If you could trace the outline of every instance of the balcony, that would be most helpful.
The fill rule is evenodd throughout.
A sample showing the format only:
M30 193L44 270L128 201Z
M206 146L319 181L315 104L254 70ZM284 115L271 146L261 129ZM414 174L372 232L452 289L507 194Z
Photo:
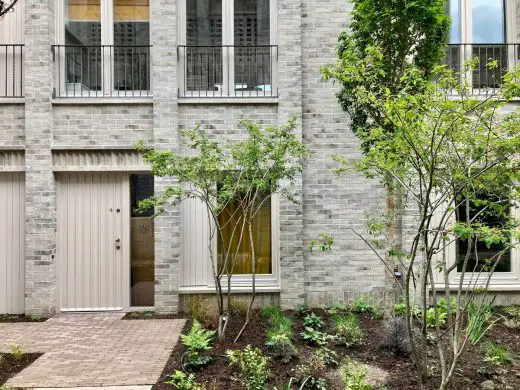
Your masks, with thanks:
M520 44L448 44L446 51L446 55L442 63L445 64L456 72L462 72L464 63L469 60L476 57L479 61L475 69L465 74L461 73L461 77L465 78L470 84L469 94L475 96L496 94L499 90L502 80L503 75L510 69L517 65L519 61L519 52ZM497 67L493 68L486 66L491 61L497 61ZM453 90L451 94L456 95L457 91Z
M237 46L224 45L220 46L178 46L179 74L179 97L184 98L255 98L278 97L276 82L278 53L278 47L273 45L247 46Z
M151 97L151 46L126 46L104 45L91 46L81 45L53 45L52 49L55 66L55 77L54 98L128 98Z
M0 98L24 98L24 68L24 58L24 44L0 44Z

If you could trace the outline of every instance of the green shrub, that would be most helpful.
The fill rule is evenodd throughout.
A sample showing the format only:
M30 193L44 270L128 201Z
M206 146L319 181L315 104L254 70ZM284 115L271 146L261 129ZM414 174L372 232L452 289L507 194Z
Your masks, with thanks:
M301 387L316 390L327 390L327 383L325 379L325 375L327 367L322 355L315 353L314 352L306 362L295 367L294 371L294 375Z
M357 318L352 314L345 314L347 315L337 316L333 317L334 330L335 334L340 342L348 347L360 344L363 339L363 332L360 326Z
M317 329L321 329L325 324L321 317L317 316L315 313L311 312L311 313L304 317L304 324L306 327L310 327L317 330Z
M292 342L291 338L291 334L271 330L268 333L266 345L273 352L273 356L278 359L283 363L287 363L293 358L297 356L297 350Z
M404 303L400 303L395 305L395 314L399 316L404 315L406 315L406 304ZM421 315L420 314L421 312L418 306L417 305L413 305L411 308L411 314L415 316Z
M262 355L260 349L247 345L243 351L237 350L227 350L226 354L230 361L230 365L237 366L238 370L234 379L239 381L244 388L248 390L262 390L266 388L269 375L268 364L268 358Z
M433 307L432 307L427 310L426 315L426 323L427 327L434 328L435 328L438 323L439 327L445 326L444 325L448 316L447 312L445 311L440 307L437 308L437 310Z
M356 313L371 313L374 311L374 307L370 304L369 303L367 297L360 297L354 301L354 306L352 310L352 311Z
M172 375L168 376L169 379L164 383L172 385L174 389L181 390L205 390L205 385L200 385L196 383L194 374L186 375L183 371L176 370Z
M366 366L353 361L349 359L347 359L343 366L342 378L345 386L345 390L371 390L375 388L371 385L366 383L365 380L367 372L367 368Z
M348 312L348 308L342 303L336 303L327 310L327 313L328 311L329 315L334 316L346 313Z
M314 329L310 327L305 327L305 331L301 332L300 334L301 336L307 343L321 346L326 345L330 338L330 336L323 332Z
M330 366L336 366L339 364L338 359L337 353L335 351L325 347L322 347L318 349L318 350L314 352L318 358L322 360L325 365L325 366L329 367Z
M304 317L309 314L310 310L308 306L305 304L297 304L295 308L295 311L298 316L303 317Z
M489 342L485 344L485 361L490 363L494 365L498 365L509 364L513 361L510 353L506 348L496 344Z
M24 358L26 351L26 349L24 345L13 343L12 343L8 345L10 352L15 360L18 361L22 360Z
M211 344L216 331L205 330L197 320L193 320L192 326L188 334L180 336L181 342L187 349L186 353L184 356L184 364L187 368L203 366L211 361L211 357L203 355L203 353L212 349Z

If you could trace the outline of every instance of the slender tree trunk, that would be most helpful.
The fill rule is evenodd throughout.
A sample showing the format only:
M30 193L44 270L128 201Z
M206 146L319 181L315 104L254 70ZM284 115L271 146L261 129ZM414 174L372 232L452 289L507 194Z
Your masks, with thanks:
M398 260L395 256L391 256L391 250L396 248L401 249L402 244L399 238L401 225L400 220L400 210L397 209L400 204L399 197L400 195L398 191L395 191L393 178L387 176L386 181L386 211L387 215L386 230L387 240L385 254L385 261L387 265L385 275L385 286L384 309L385 317L391 317L394 313L396 301L396 281L394 273L394 268L399 264Z

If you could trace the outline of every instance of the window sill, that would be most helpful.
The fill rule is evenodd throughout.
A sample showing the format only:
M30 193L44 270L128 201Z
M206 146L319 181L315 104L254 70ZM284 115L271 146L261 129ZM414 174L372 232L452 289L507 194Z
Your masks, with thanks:
M278 97L179 97L178 102L180 104L278 104Z
M500 283L489 284L488 291L491 292L497 292L520 291L520 282L516 282L515 284ZM435 284L435 286L437 293L442 293L445 288L444 284ZM450 284L448 288L450 291L454 291L458 290L458 284ZM463 291L468 290L468 287L469 286L463 286ZM472 286L469 289L473 289L476 287Z
M189 286L185 287L179 287L179 294L215 294L215 287L209 286ZM280 286L272 286L257 286L255 290L258 293L280 293ZM232 286L231 291L232 294L245 293L252 293L252 287ZM226 292L227 294L227 287Z
M0 104L25 104L25 98L23 97L11 98L7 97L9 98L2 97L1 99L0 97Z
M52 98L52 105L105 105L109 104L126 105L134 105L149 104L153 104L152 96L147 97L101 97L97 98L93 97L82 97Z

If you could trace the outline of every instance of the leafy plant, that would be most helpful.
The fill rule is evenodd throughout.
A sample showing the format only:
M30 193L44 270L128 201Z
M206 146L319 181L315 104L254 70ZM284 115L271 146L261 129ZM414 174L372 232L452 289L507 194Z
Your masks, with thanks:
M406 315L406 304L404 303L400 303L395 305L395 310L394 310L396 315ZM412 307L411 305L411 313L413 316L417 316L420 315L421 311L419 307L417 305L413 305Z
M430 328L435 328L438 324L440 328L441 327L445 325L446 320L448 316L447 312L445 311L440 307L439 306L436 310L434 307L430 307L426 312L426 326Z
M325 366L329 367L330 366L336 366L339 364L338 357L337 353L333 350L330 349L326 347L320 347L319 349L314 352L316 354L317 358L321 359L325 365Z
M306 362L295 367L294 372L295 377L299 384L305 388L317 390L327 390L327 383L325 379L326 368L326 364L322 355L315 353L314 352Z
M498 365L509 364L513 361L511 355L506 348L488 341L485 345L485 361L490 363L494 365Z
M348 347L360 344L363 339L363 332L355 315L351 314L347 314L345 315L337 316L333 317L334 332L340 342Z
M477 344L494 325L500 318L493 319L492 303L485 303L479 306L473 301L468 304L468 321L467 330L469 339L473 344Z
M348 312L348 308L342 303L335 303L334 305L330 307L327 311L330 314L328 315L334 316Z
M367 371L367 366L361 364L351 360L352 359L347 359L343 366L342 378L345 386L345 390L371 390L375 387L365 382Z
M317 330L317 329L321 329L325 324L321 317L318 316L314 313L312 312L305 317L304 318L304 324L306 327L310 327Z
M272 321L273 318L282 316L283 314L281 309L280 306L272 305L263 306L260 312L262 317Z
M295 307L295 311L298 316L303 317L308 315L310 311L308 305L304 304L297 304Z
M9 344L8 345L10 352L15 360L18 361L22 360L24 358L26 351L26 349L24 345L13 343Z
M174 389L181 390L205 390L205 386L196 383L194 374L190 374L188 375L181 371L176 370L172 375L168 376L168 380L164 383L172 385Z
M395 352L400 352L408 355L411 351L411 345L408 333L407 326L407 321L406 317L399 316L397 317L393 317L389 319L385 322L384 328L385 332L382 344L385 347Z
M374 309L372 305L368 303L368 299L365 297L360 297L354 301L354 306L352 310L352 311L356 313L372 313Z
M181 342L187 349L187 350L184 356L184 364L187 368L203 366L211 361L211 357L203 355L203 353L212 349L211 343L215 335L216 331L207 330L203 329L201 325L197 320L193 320L192 326L188 334L180 336Z
M313 328L309 327L305 327L304 331L300 333L301 336L307 343L314 344L322 346L326 344L330 340L330 336L323 332L316 330Z
M293 358L297 356L297 350L293 343L289 334L274 330L268 333L266 345L273 353L274 357L279 359L283 363L287 363Z
M230 360L230 365L237 366L238 370L236 374L235 380L237 380L248 390L262 390L266 388L267 382L269 375L269 371L267 367L269 358L262 355L260 349L247 345L243 351L237 350L227 350L226 355Z

